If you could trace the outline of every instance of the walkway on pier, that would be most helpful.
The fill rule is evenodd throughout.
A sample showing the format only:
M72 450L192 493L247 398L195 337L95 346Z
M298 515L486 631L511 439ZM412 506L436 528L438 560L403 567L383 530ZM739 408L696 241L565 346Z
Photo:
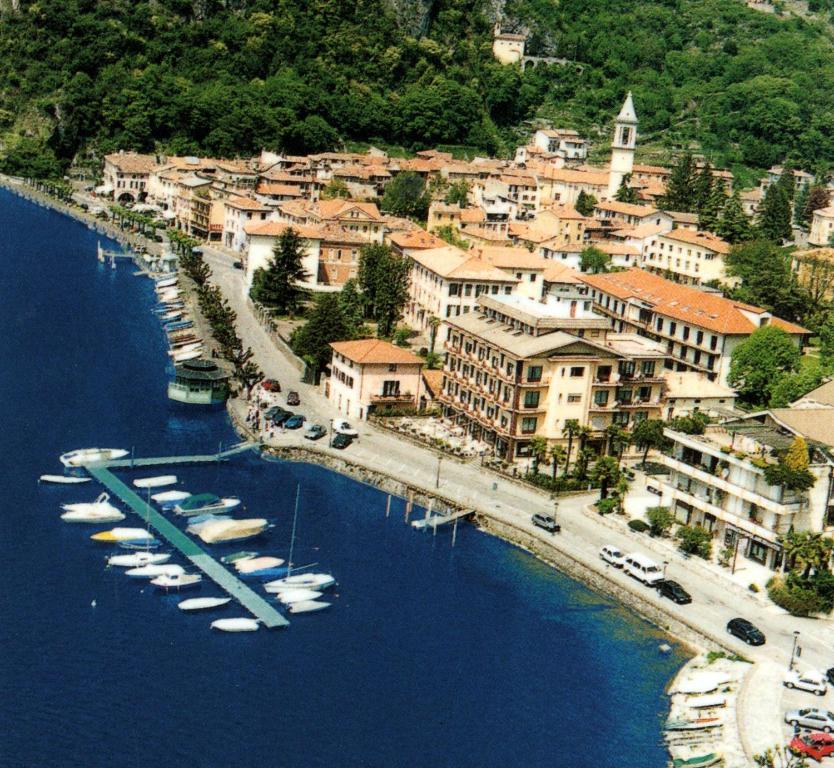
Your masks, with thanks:
M221 565L171 522L148 504L135 492L109 470L108 465L98 464L85 467L89 474L116 496L172 546L182 554L228 594L239 602L268 628L284 627L289 624L286 618L273 606ZM147 460L151 463L133 466L146 466L165 463L162 458ZM190 463L197 463L202 457L173 457L190 459ZM111 462L109 466L118 465L122 462ZM208 461L215 461L217 457L208 457Z
M253 449L260 446L255 442L243 442L228 449L215 454L193 455L184 455L160 457L128 458L101 463L94 466L112 469L136 468L169 465L184 465L219 462ZM93 464L86 468L91 469Z

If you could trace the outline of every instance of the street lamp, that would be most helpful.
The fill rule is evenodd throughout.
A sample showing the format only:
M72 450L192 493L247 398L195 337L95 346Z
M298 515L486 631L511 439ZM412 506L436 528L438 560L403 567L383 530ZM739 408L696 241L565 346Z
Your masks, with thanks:
M795 655L796 655L798 638L801 633L797 630L793 630L793 643L789 665L788 670L792 671L794 667Z
M442 457L443 456L439 455L438 460L436 478L436 483L435 487L439 489L440 480L440 476Z
M332 447L333 439L333 427L334 419L331 418L329 421L330 425L330 429L328 437L329 437L328 443L328 447Z
M662 575L664 580L666 579L666 571L669 564L669 561L665 560L663 562L663 571Z

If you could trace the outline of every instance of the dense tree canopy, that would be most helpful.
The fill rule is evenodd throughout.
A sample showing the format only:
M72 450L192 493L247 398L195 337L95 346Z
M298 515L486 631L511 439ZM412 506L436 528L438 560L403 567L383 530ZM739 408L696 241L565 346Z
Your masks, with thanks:
M800 352L788 334L783 330L775 326L765 326L758 329L746 340L733 349L731 364L727 379L729 385L737 390L740 398L747 403L754 405L766 405L772 398L774 388L783 376L797 370L800 362Z

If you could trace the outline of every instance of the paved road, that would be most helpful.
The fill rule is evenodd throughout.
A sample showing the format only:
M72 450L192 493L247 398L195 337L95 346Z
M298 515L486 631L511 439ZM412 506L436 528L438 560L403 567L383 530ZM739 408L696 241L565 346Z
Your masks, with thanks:
M834 665L834 629L831 622L795 618L732 581L716 566L683 557L671 544L629 531L622 523L600 518L587 509L595 497L592 493L561 500L558 513L563 532L553 537L530 524L532 512L552 513L553 503L546 494L512 482L479 467L476 462L464 463L452 458L439 459L437 454L364 423L360 428L360 439L348 448L350 460L429 489L434 488L440 466L439 490L445 495L538 536L595 568L603 568L619 585L638 593L646 600L715 637L721 637L727 646L762 665L769 673L757 675L769 688L749 697L744 726L756 750L778 743L782 711L795 705L834 707L834 693L821 700L809 694L786 691L781 685L781 671L787 668L796 629L800 631L801 667L827 668ZM240 332L267 376L280 379L285 392L290 388L300 391L302 410L310 419L326 425L339 414L314 386L300 383L297 370L281 356L246 304L243 272L233 269L231 255L205 249L215 280L237 313ZM614 569L603 565L597 555L603 544L614 544L624 551L642 551L659 562L668 561L667 577L680 581L693 596L693 604L679 607ZM754 649L725 634L726 622L734 616L745 616L767 634L767 645ZM304 442L298 433L276 434L274 444L287 445ZM638 475L634 492L637 499L645 490L645 479Z

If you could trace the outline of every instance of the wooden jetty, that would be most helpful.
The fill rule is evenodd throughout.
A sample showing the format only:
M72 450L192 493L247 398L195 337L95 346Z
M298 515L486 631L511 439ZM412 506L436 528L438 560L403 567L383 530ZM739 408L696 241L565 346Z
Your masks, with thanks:
M244 443L226 451L211 455L181 456L122 460L88 465L84 468L112 494L117 497L159 535L227 593L242 605L268 629L287 626L289 622L271 603L256 593L200 547L194 541L159 512L143 500L138 494L112 473L110 469L156 466L175 464L194 464L220 461L255 447L250 443Z

